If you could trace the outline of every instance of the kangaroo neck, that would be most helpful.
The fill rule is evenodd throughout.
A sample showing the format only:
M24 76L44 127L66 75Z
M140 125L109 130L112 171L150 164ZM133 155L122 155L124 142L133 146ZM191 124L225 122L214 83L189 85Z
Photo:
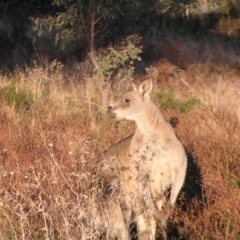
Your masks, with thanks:
M145 107L145 108L141 115L140 115L138 120L136 121L135 122L137 126L136 132L140 133L140 132L146 135L153 133L155 133L158 128L164 123L165 123L165 120L163 116L157 106L153 103L148 107Z

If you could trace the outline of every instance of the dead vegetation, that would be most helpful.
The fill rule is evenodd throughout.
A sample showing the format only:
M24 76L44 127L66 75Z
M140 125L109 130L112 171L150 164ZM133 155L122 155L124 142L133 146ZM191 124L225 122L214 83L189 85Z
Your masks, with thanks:
M101 152L113 143L134 131L134 127L131 123L123 122L117 125L105 115L106 102L119 93L112 93L93 79L86 85L76 80L77 72L70 76L63 76L59 63L53 63L51 68L39 68L29 69L24 73L18 69L8 77L1 75L0 152L0 230L1 239L98 239L98 233L93 229L89 211L95 204L94 196L101 196L101 182L108 181L109 177L99 172L99 157ZM179 122L174 129L188 152L189 161L186 181L175 208L169 219L168 230L169 239L240 239L240 150L239 146L240 138L239 107L237 95L232 94L238 89L238 72L231 71L226 76L226 80L219 79L220 74L215 69L206 73L207 66L194 65L185 71L179 69L165 60L161 60L152 67L148 73L158 84L154 91L172 91L174 98L163 112L167 120L177 118ZM199 99L199 103L188 108L183 114L174 101L193 96ZM84 81L88 77L81 72ZM102 89L104 89L104 100L102 100ZM100 201L104 204L104 198Z

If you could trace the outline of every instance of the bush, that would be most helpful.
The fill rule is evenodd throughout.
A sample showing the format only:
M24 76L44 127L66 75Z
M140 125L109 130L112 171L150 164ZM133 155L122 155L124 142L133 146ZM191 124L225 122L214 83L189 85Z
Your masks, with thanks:
M1 101L5 102L7 105L13 107L16 111L17 112L25 112L30 110L33 103L33 97L31 93L23 89L18 89L14 84L10 84L10 85L4 87L0 89L0 97Z
M103 78L109 79L113 77L124 78L131 77L134 71L134 61L141 61L140 54L142 52L141 39L138 35L133 35L128 37L123 41L118 43L115 47L110 45L108 48L101 52L98 60L100 65L95 69L95 73L98 77Z

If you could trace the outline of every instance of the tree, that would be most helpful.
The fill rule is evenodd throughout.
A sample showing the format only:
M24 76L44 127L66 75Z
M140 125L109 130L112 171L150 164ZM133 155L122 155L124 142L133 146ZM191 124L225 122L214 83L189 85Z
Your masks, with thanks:
M59 44L63 48L75 48L79 43L81 39L86 38L89 46L89 56L96 69L98 68L98 64L96 60L96 35L103 41L98 45L106 45L111 37L116 34L116 30L120 25L113 24L123 17L125 22L129 21L130 22L134 21L138 16L140 8L148 1L132 0L121 0L117 1L111 0L54 0L52 4L57 7L55 14L46 16L31 18L33 25L33 29L37 31L39 36L46 30L50 31L54 29L56 30L55 39L55 44Z

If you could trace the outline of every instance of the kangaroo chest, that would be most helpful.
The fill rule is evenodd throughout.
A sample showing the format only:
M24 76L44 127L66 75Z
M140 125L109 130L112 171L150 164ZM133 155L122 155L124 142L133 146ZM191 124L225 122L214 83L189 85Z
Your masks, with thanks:
M157 165L163 168L168 168L168 159L166 149L164 146L164 143L161 143L161 139L156 135L154 135L148 138L141 138L141 134L140 136L134 136L134 137L131 143L129 155L130 159L129 158L130 167L132 171L135 169L135 171L138 170L138 172L145 173L149 175L153 166Z
M168 186L170 185L171 181L170 167L169 162L169 158L167 154L167 149L163 146L164 144L159 140L157 136L153 136L147 139L140 139L142 140L136 138L131 142L129 158L129 166L130 172L136 188L142 194L149 195L149 189L151 189L155 192L160 192Z
M158 135L153 135L147 138L141 135L138 135L133 137L130 148L130 154L131 160L138 162L144 162L146 159L149 163L150 162L156 159L157 159L163 155L164 155L165 151L164 147L164 143L162 143L160 137L156 136Z

